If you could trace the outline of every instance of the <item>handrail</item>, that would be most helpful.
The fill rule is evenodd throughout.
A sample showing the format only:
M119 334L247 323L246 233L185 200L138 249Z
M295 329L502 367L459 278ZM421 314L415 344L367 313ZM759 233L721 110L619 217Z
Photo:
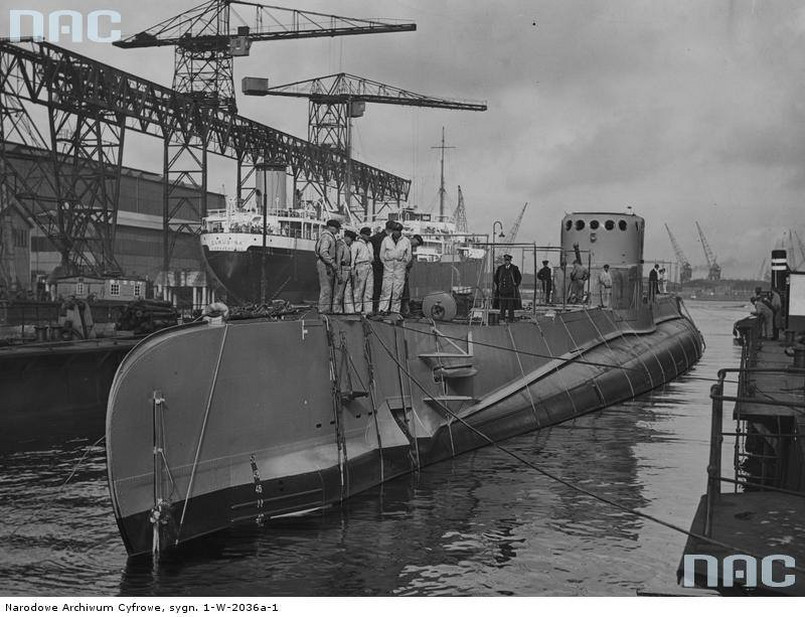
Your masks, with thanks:
M721 368L717 374L717 382L711 386L710 393L712 404L710 450L707 472L708 476L705 510L705 522L704 535L711 538L715 502L721 491L721 482L725 481L742 487L762 488L801 496L805 496L797 492L744 480L723 478L721 472L722 447L725 436L735 436L737 445L737 438L746 434L741 431L731 432L723 430L723 402L748 403L794 408L796 410L801 407L805 410L805 402L778 400L767 394L764 398L753 397L748 391L749 377L754 374L797 374L805 376L805 369L790 367L767 368L747 367L742 357L741 368ZM728 374L737 374L738 391L736 396L728 396L724 394L724 384ZM736 418L741 421L741 415L739 411Z

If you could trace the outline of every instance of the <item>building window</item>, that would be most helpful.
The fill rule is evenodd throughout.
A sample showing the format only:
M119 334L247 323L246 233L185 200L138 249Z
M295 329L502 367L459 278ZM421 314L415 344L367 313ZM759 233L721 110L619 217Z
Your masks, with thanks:
M14 246L20 248L26 248L28 245L28 237L27 230L23 229L13 229Z
M82 281L76 284L75 294L79 296L83 296L86 292L85 291L85 285Z
M114 282L110 283L110 296L120 296L120 284L117 282Z
M138 282L134 284L134 296L139 298L142 294L142 287L141 283Z

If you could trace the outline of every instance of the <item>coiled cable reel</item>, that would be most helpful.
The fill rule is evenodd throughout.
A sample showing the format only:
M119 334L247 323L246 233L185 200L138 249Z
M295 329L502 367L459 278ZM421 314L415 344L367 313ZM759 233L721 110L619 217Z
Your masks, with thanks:
M450 293L443 292L430 294L423 299L422 308L423 316L437 321L451 321L456 317L457 311L457 306L455 300Z

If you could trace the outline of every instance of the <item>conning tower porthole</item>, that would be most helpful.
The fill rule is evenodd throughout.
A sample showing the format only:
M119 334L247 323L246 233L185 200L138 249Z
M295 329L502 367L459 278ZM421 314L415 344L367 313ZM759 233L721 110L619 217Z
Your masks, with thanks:
M627 223L623 220L620 220L618 224L620 230L622 231L626 231L627 227Z
M615 224L613 220L608 220L605 222L605 226L606 230L610 231L614 229Z
M583 220L577 220L575 224L575 226L576 230L580 231L584 229L585 225L585 221Z
M573 224L571 220L567 220L565 223L565 229L568 231L572 230L571 229Z
M592 220L590 223L590 229L595 230L596 230L599 228L600 224L598 220Z

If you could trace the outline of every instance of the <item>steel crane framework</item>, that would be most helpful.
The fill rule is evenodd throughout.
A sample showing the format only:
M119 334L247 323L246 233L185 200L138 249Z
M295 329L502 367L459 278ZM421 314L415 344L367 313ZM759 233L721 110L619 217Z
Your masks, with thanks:
M137 48L167 46L175 47L174 89L205 100L207 104L219 106L235 112L236 106L233 79L233 57L248 55L251 42L262 41L413 31L417 29L414 23L383 19L362 19L291 9L236 0L211 0L114 44L123 48ZM232 12L237 14L237 7L254 14L250 20L240 17L243 24L231 30Z
M163 141L163 188L164 269L169 270L170 255L177 233L188 230L185 220L199 221L206 213L207 166L209 153L237 160L237 195L242 201L253 193L256 180L254 170L262 161L281 161L289 166L295 183L312 183L323 188L343 181L346 158L342 152L316 145L204 102L49 43L12 44L0 42L0 182L4 194L15 201L55 245L64 264L95 271L117 269L112 252L124 141L128 130L153 136ZM411 182L357 161L352 161L351 189L365 201L406 202ZM41 134L26 102L45 107L50 135Z
M488 108L485 102L455 100L420 94L366 78L344 73L339 73L261 89L260 84L267 84L267 80L256 78L243 78L243 91L248 94L304 98L309 99L308 139L313 143L345 154L347 163L344 173L345 184L344 189L337 192L340 201L342 194L345 208L353 214L356 206L353 202L350 183L352 150L351 120L363 115L366 103L472 111L484 111ZM362 216L373 216L375 212L370 212L365 203L358 203ZM444 216L443 194L440 198L440 217Z
M667 224L664 225L666 229L676 256L677 262L679 266L680 279L680 283L684 284L688 282L692 279L692 267L690 263Z
M708 266L708 280L721 280L721 268L718 264L715 256L707 241L707 240L701 227L698 222L695 223L698 231L699 237L704 251Z

